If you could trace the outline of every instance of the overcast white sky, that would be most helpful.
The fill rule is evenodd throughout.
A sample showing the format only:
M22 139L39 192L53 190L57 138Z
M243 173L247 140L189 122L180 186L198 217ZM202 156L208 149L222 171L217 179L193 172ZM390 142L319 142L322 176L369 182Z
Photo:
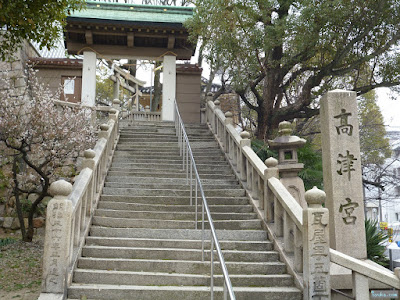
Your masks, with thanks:
M378 104L384 117L387 132L388 131L400 131L400 98L398 95L396 99L392 99L394 98L390 96L390 92L389 88L379 88L377 90L378 100Z

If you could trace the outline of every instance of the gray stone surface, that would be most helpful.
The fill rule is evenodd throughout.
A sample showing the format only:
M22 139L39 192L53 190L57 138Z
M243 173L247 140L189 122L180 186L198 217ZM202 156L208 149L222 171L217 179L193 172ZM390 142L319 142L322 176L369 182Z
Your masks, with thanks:
M11 229L11 227L13 223L14 218L12 217L6 217L4 218L3 227L7 229Z
M186 172L182 171L179 148L169 143L171 138L177 139L169 123L164 131L160 125L128 126L122 129L120 139L93 222L74 276L74 281L68 290L68 298L75 299L85 295L90 299L209 299L210 269L210 230L205 230L205 262L201 261L202 230L195 230L195 207L190 205L190 188L186 184ZM205 191L223 253L236 290L240 289L238 299L301 299L301 291L294 287L293 276L288 275L286 269L261 226L261 220L257 218L243 188L238 183L207 128L190 125L187 132L197 140L194 149L194 154ZM216 263L215 284L222 285L220 265ZM222 297L221 290L216 287L216 298ZM197 216L201 218L201 205ZM218 261L216 253L213 260ZM206 220L205 228L209 227Z
M336 90L327 93L321 100L321 112L320 110L323 161L324 183L324 188L327 195L326 207L330 210L330 240L332 248L351 256L362 259L366 257L366 245L365 236L362 181L360 148L356 93L342 90Z
M322 205L325 200L325 193L315 187L305 193L305 198L309 207L303 210L303 249L304 253L303 260L304 292L304 299L325 299L329 300L331 297L330 270L329 217L329 212L327 208L323 208Z

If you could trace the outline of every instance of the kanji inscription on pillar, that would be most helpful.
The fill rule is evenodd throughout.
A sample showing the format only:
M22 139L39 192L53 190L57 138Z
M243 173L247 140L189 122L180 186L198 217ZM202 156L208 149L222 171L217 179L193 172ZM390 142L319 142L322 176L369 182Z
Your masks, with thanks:
M330 278L329 274L330 270L330 254L329 231L329 213L328 209L322 207L322 203L316 206L309 203L309 207L303 211L303 222L304 226L303 237L304 254L303 259L303 273L305 285L304 292L304 299L313 299L330 300ZM306 194L311 192L309 190Z
M44 271L44 290L49 293L59 293L64 291L65 271L68 263L67 250L69 246L70 236L70 228L67 227L69 223L67 219L71 217L72 206L70 201L52 199L48 205L47 214L45 248L44 261L43 265Z
M363 196L358 118L357 108L356 93L342 90L335 90L328 93L322 97L320 110L323 164L324 189L327 195L326 207L332 212L330 215L330 240L332 248L354 257L362 259L366 257L366 249L363 204Z

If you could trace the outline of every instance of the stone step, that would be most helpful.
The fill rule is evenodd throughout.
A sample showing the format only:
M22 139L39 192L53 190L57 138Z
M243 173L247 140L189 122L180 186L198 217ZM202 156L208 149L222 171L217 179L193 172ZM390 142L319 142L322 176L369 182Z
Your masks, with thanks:
M126 177L127 176L140 177L163 178L186 178L186 173L180 173L166 172L166 171L161 173L159 172L147 172L142 170L138 171L129 171L117 169L118 170L109 170L108 175L111 176L115 177L122 176ZM233 179L236 177L232 174L224 174L214 173L208 172L210 173L205 173L199 172L201 180L202 179L215 179L228 178Z
M94 216L92 220L92 225L107 227L122 228L150 228L155 229L159 228L170 229L190 229L195 228L195 220L171 220L149 219L138 219L120 218L108 217ZM257 229L261 229L261 220L257 219L246 219L244 220L214 220L214 227L217 229L240 230ZM209 229L208 223L209 222L205 221L205 228ZM198 228L201 228L201 221L198 221Z
M193 229L176 229L172 230L166 229L160 229L138 228L134 229L126 228L115 228L109 227L91 226L90 232L90 236L103 237L135 238L169 239L194 240L201 240L202 236L202 231ZM263 230L216 230L219 241L258 241L262 240L263 241L268 240L266 232ZM210 233L208 230L204 232L204 239L210 239Z
M146 169L144 168L155 170L175 170L182 173L182 163L174 164L170 164L162 163L158 164L150 163L132 163L129 161L125 161L117 160L112 162L112 168L135 169ZM217 170L221 171L222 170L225 172L232 173L232 169L227 165L215 164L217 165L207 164L196 164L197 170L200 171L212 171Z
M202 253L201 249L159 248L141 248L119 247L114 247L92 246L85 245L82 250L82 256L85 257L111 258L134 259L150 259L173 260L178 260L201 261ZM279 260L279 254L275 251L247 251L223 250L222 252L226 262L273 262ZM211 250L205 250L204 257L205 261L210 261Z
M182 163L183 159L156 159L141 159L141 161L133 161L133 158L129 158L122 156L117 156L113 158L112 166L124 165L135 166L135 165L139 166L158 167L170 167L181 169L182 167ZM197 168L211 167L218 168L222 167L231 169L225 160L217 161L213 161L211 162L205 159L196 163Z
M152 178L146 177L120 176L107 176L105 181L111 183L111 182L132 183L132 184L139 183L153 183L156 181ZM230 178L226 179L222 178L220 179L201 179L202 185L206 186L214 184L214 185L221 184L234 184L239 185L239 183L236 179ZM157 183L164 184L187 184L186 178L157 178Z
M86 244L89 245L108 246L123 247L160 248L176 248L197 249L201 249L203 243L199 240L188 240L174 239L130 238L104 237L100 237L88 236L86 239ZM222 250L230 250L253 251L269 251L273 250L273 246L272 242L266 240L252 241L228 241L222 240L220 244ZM211 245L210 240L205 240L204 245L205 249L210 249ZM284 265L282 262L275 262L275 264Z
M139 147L135 147L124 145L121 147L117 146L116 157L126 157L133 158L148 159L161 158L166 160L171 159L177 160L182 159L182 157L178 148L166 147L146 147L147 148ZM209 157L214 157L219 159L223 161L226 158L222 152L212 150L207 152L207 149L202 149L205 151L196 151L196 148L192 148L193 155L197 159L203 159ZM157 148L158 148L156 152L155 149Z
M100 209L128 210L145 211L181 212L195 212L195 205L189 205L189 199L186 205L172 205L152 204L132 203L113 201L100 201L98 207ZM216 213L230 212L233 213L250 213L254 211L253 206L249 204L247 205L220 205L209 205L209 207L211 214ZM198 211L201 211L200 200L198 200L199 205L198 207ZM193 198L193 204L195 201Z
M123 196L107 195L103 194L101 197L101 204L103 201L108 202L119 202L135 204L142 204L170 206L176 206L178 205L189 206L190 202L190 197L174 196ZM217 206L249 206L249 201L247 197L207 197L206 199L210 208ZM198 203L200 206L201 202L200 197L198 195ZM192 208L194 212L194 207L192 207ZM230 207L227 209L234 208Z
M185 196L190 197L190 189L185 190L171 189L143 189L129 188L125 188L103 187L103 193L107 195L124 195L147 196L170 196L174 195L179 196ZM205 189L204 193L206 197L217 197L215 196L232 197L236 196L241 197L246 196L245 189Z
M210 276L207 274L196 274L166 273L160 272L156 269L151 272L144 272L105 270L81 269L79 268L75 270L73 280L75 283L96 284L103 284L126 285L133 283L140 285L150 286L159 285L163 286L167 285L172 286L210 286ZM288 286L293 284L293 279L290 275L282 274L271 275L251 274L232 274L230 276L231 282L233 286L261 286L265 287L276 286ZM223 286L223 279L222 275L215 274L214 281L216 285Z
M155 162L165 162L169 161L182 162L183 158L177 153L173 153L166 155L162 155L155 153L154 155L151 151L147 151L138 150L137 152L131 151L118 151L114 153L114 158L124 158L128 161L143 160L150 162L154 161ZM208 155L205 153L201 154L194 154L196 164L202 162L218 161L223 162L225 161L225 157L220 153L217 155Z
M116 151L123 150L135 150L144 151L145 153L151 151L158 153L165 153L169 152L174 153L179 153L179 151L178 144L176 143L170 145L166 145L162 143L148 143L144 144L140 143L136 144L124 143L118 143L116 147Z
M172 176L176 175L178 177L187 177L186 170L175 169L158 170L142 168L133 168L121 166L114 167L113 164L110 169L109 168L110 172L120 172L119 176L125 173L129 173L133 175L142 176L142 174L156 175L163 178ZM198 171L200 178L203 178L203 175L209 174L220 175L216 178L224 178L225 175L233 175L232 170L228 169L222 169L216 168L213 170L207 170L198 169ZM112 174L114 173L109 173Z
M143 219L170 220L188 220L193 221L195 218L195 212L188 212L148 211L132 211L122 210L100 209L95 210L95 216L101 217L120 218ZM256 213L212 213L212 217L215 221L220 220L245 220L256 219L257 217ZM198 219L201 219L201 210L199 210L198 215Z
M172 142L177 143L179 138L175 135L159 135L151 134L153 135L145 134L121 134L120 137L119 141L122 142ZM215 139L211 136L196 136L190 138L190 142L215 142Z
M201 222L196 223L199 229L195 229L195 206L190 204L190 187L186 183L186 170L182 170L182 159L173 122L139 122L121 121L120 138L90 230L73 276L73 283L68 289L68 299L187 299L210 299L210 234L206 220L204 232L200 230ZM285 264L279 261L279 257L262 226L244 190L238 182L217 143L206 125L187 124L186 128L213 220L237 299L301 300L303 294L294 285L292 276L288 275ZM222 298L222 278L220 265L214 252L215 265L215 298ZM198 220L201 219L201 198L198 192ZM201 248L204 235L205 261L201 261ZM194 205L195 200L193 187L192 193Z
M209 261L203 262L199 261L169 260L133 259L122 259L81 257L78 261L78 268L83 269L106 270L126 271L139 270L146 272L151 272L155 270L159 272L189 274L209 274L211 265ZM228 262L226 264L229 274L284 274L286 271L286 267L284 263L278 262L259 262L255 263L249 262ZM215 274L222 274L219 262L215 262Z
M179 287L173 286L146 286L124 285L72 284L68 290L68 299L82 299L84 296L87 300L98 299L121 300L141 299L139 300L164 300L168 299L191 300L210 300L210 288L201 286L197 287L183 286ZM292 287L234 287L235 296L237 300L289 300L301 300L303 296L299 289ZM223 288L218 286L214 288L214 299L223 299Z
M158 189L166 190L164 189L179 190L189 190L191 185L181 184L157 183L147 183L133 182L129 183L123 182L107 182L105 183L105 187L114 188L123 188L146 189L155 189L160 190ZM204 190L223 189L243 189L238 183L219 183L217 182L212 184L202 184ZM194 183L194 179L192 183L193 192L195 188Z

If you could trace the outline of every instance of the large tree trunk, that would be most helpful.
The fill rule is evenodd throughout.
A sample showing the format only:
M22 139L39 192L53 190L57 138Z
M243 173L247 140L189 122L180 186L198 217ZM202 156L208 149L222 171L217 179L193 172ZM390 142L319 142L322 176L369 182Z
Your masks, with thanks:
M271 137L274 130L278 128L278 124L274 118L274 113L280 104L277 100L279 93L279 88L278 71L270 70L264 80L264 85L263 90L262 97L261 101L258 101L259 107L259 111L257 117L257 121L256 138L260 140L265 140Z

